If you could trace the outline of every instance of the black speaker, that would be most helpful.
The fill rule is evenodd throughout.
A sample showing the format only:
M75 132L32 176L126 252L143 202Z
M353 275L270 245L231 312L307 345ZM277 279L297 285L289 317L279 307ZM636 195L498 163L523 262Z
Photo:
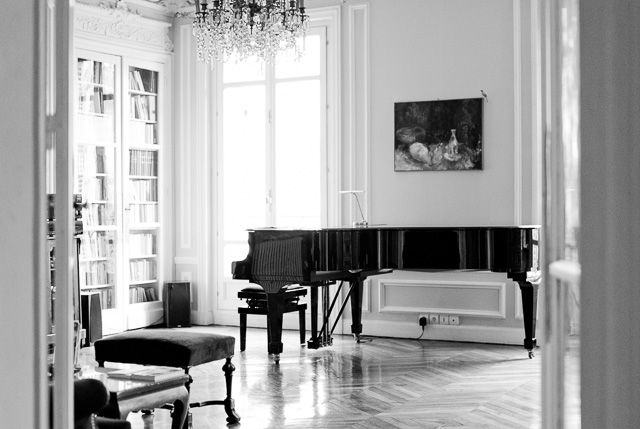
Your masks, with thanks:
M82 318L82 327L86 330L86 335L83 346L87 347L93 344L97 340L102 338L102 317L101 310L100 293L96 292L81 292Z
M166 282L164 286L163 295L164 306L165 326L169 328L174 327L191 327L190 310L190 282Z

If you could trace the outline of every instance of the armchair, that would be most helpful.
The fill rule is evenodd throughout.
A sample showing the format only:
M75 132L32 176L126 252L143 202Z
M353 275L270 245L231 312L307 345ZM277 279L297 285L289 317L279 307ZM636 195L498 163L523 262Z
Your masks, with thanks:
M80 379L74 381L74 429L131 429L131 425L128 421L111 419L97 416L95 415L106 406L109 400L109 393L104 385L101 381L94 379ZM50 411L53 413L53 406Z

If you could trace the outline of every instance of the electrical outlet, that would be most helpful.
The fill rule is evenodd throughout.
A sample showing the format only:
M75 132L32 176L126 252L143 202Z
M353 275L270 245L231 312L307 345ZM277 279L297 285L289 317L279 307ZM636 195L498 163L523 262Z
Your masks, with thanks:
M440 319L438 314L430 314L429 317L429 324L438 324L440 323Z
M420 326L424 326L423 327L427 325L428 321L427 317L423 316L419 316L419 317L418 321Z
M449 315L449 324L452 325L458 326L460 321L459 320L459 316L455 315Z
M439 323L443 325L448 325L449 323L449 316L447 315L440 315L439 319Z

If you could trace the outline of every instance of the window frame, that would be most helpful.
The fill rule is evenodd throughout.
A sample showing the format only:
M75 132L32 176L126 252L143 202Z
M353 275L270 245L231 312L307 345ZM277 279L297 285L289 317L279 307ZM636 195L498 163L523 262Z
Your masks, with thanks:
M339 220L339 202L340 152L339 146L341 131L339 93L340 83L339 76L340 64L339 60L340 30L339 24L340 14L339 6L308 11L310 18L310 31L325 31L326 44L324 68L325 72L324 92L326 107L322 126L323 134L323 154L322 167L325 172L321 180L324 199L322 206L322 227L338 226ZM216 194L214 208L216 219L212 221L214 229L216 272L214 276L215 285L216 309L229 311L219 311L214 314L214 323L237 323L237 290L246 286L246 282L233 280L229 274L230 267L226 267L223 249L226 243L223 236L224 220L222 216L224 212L223 193L224 186L223 167L223 155L222 102L223 98L222 67L216 66L214 71L215 77L215 101L212 106L215 123L214 139L216 159L216 173L214 177ZM267 138L273 141L275 128L267 125ZM267 97L273 100L273 92L267 88Z

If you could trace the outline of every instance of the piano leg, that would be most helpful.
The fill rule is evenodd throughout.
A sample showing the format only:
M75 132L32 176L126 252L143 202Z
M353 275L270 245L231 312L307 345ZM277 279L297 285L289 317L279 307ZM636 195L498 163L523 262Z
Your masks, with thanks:
M535 283L523 281L519 281L518 283L520 287L522 299L524 324L525 333L524 346L528 352L529 358L533 358L536 345L535 331L536 329L537 304L539 281L535 282Z
M277 293L267 293L268 319L268 336L269 340L268 349L268 353L274 355L274 362L279 364L280 356L283 350L282 334L284 302L284 298L283 294Z
M362 306L363 284L363 278L359 276L350 281L351 285L351 301L352 323L351 328L355 341L359 343L361 339L362 329Z
M307 347L310 349L317 349L321 347L320 341L317 335L318 331L318 287L310 287L310 293L311 321L311 338L307 342Z
M330 295L329 286L322 288L323 295L322 298L323 325L322 334L321 332L322 345L325 346L332 345L331 333L329 330L331 312L334 304L330 304L331 299Z

